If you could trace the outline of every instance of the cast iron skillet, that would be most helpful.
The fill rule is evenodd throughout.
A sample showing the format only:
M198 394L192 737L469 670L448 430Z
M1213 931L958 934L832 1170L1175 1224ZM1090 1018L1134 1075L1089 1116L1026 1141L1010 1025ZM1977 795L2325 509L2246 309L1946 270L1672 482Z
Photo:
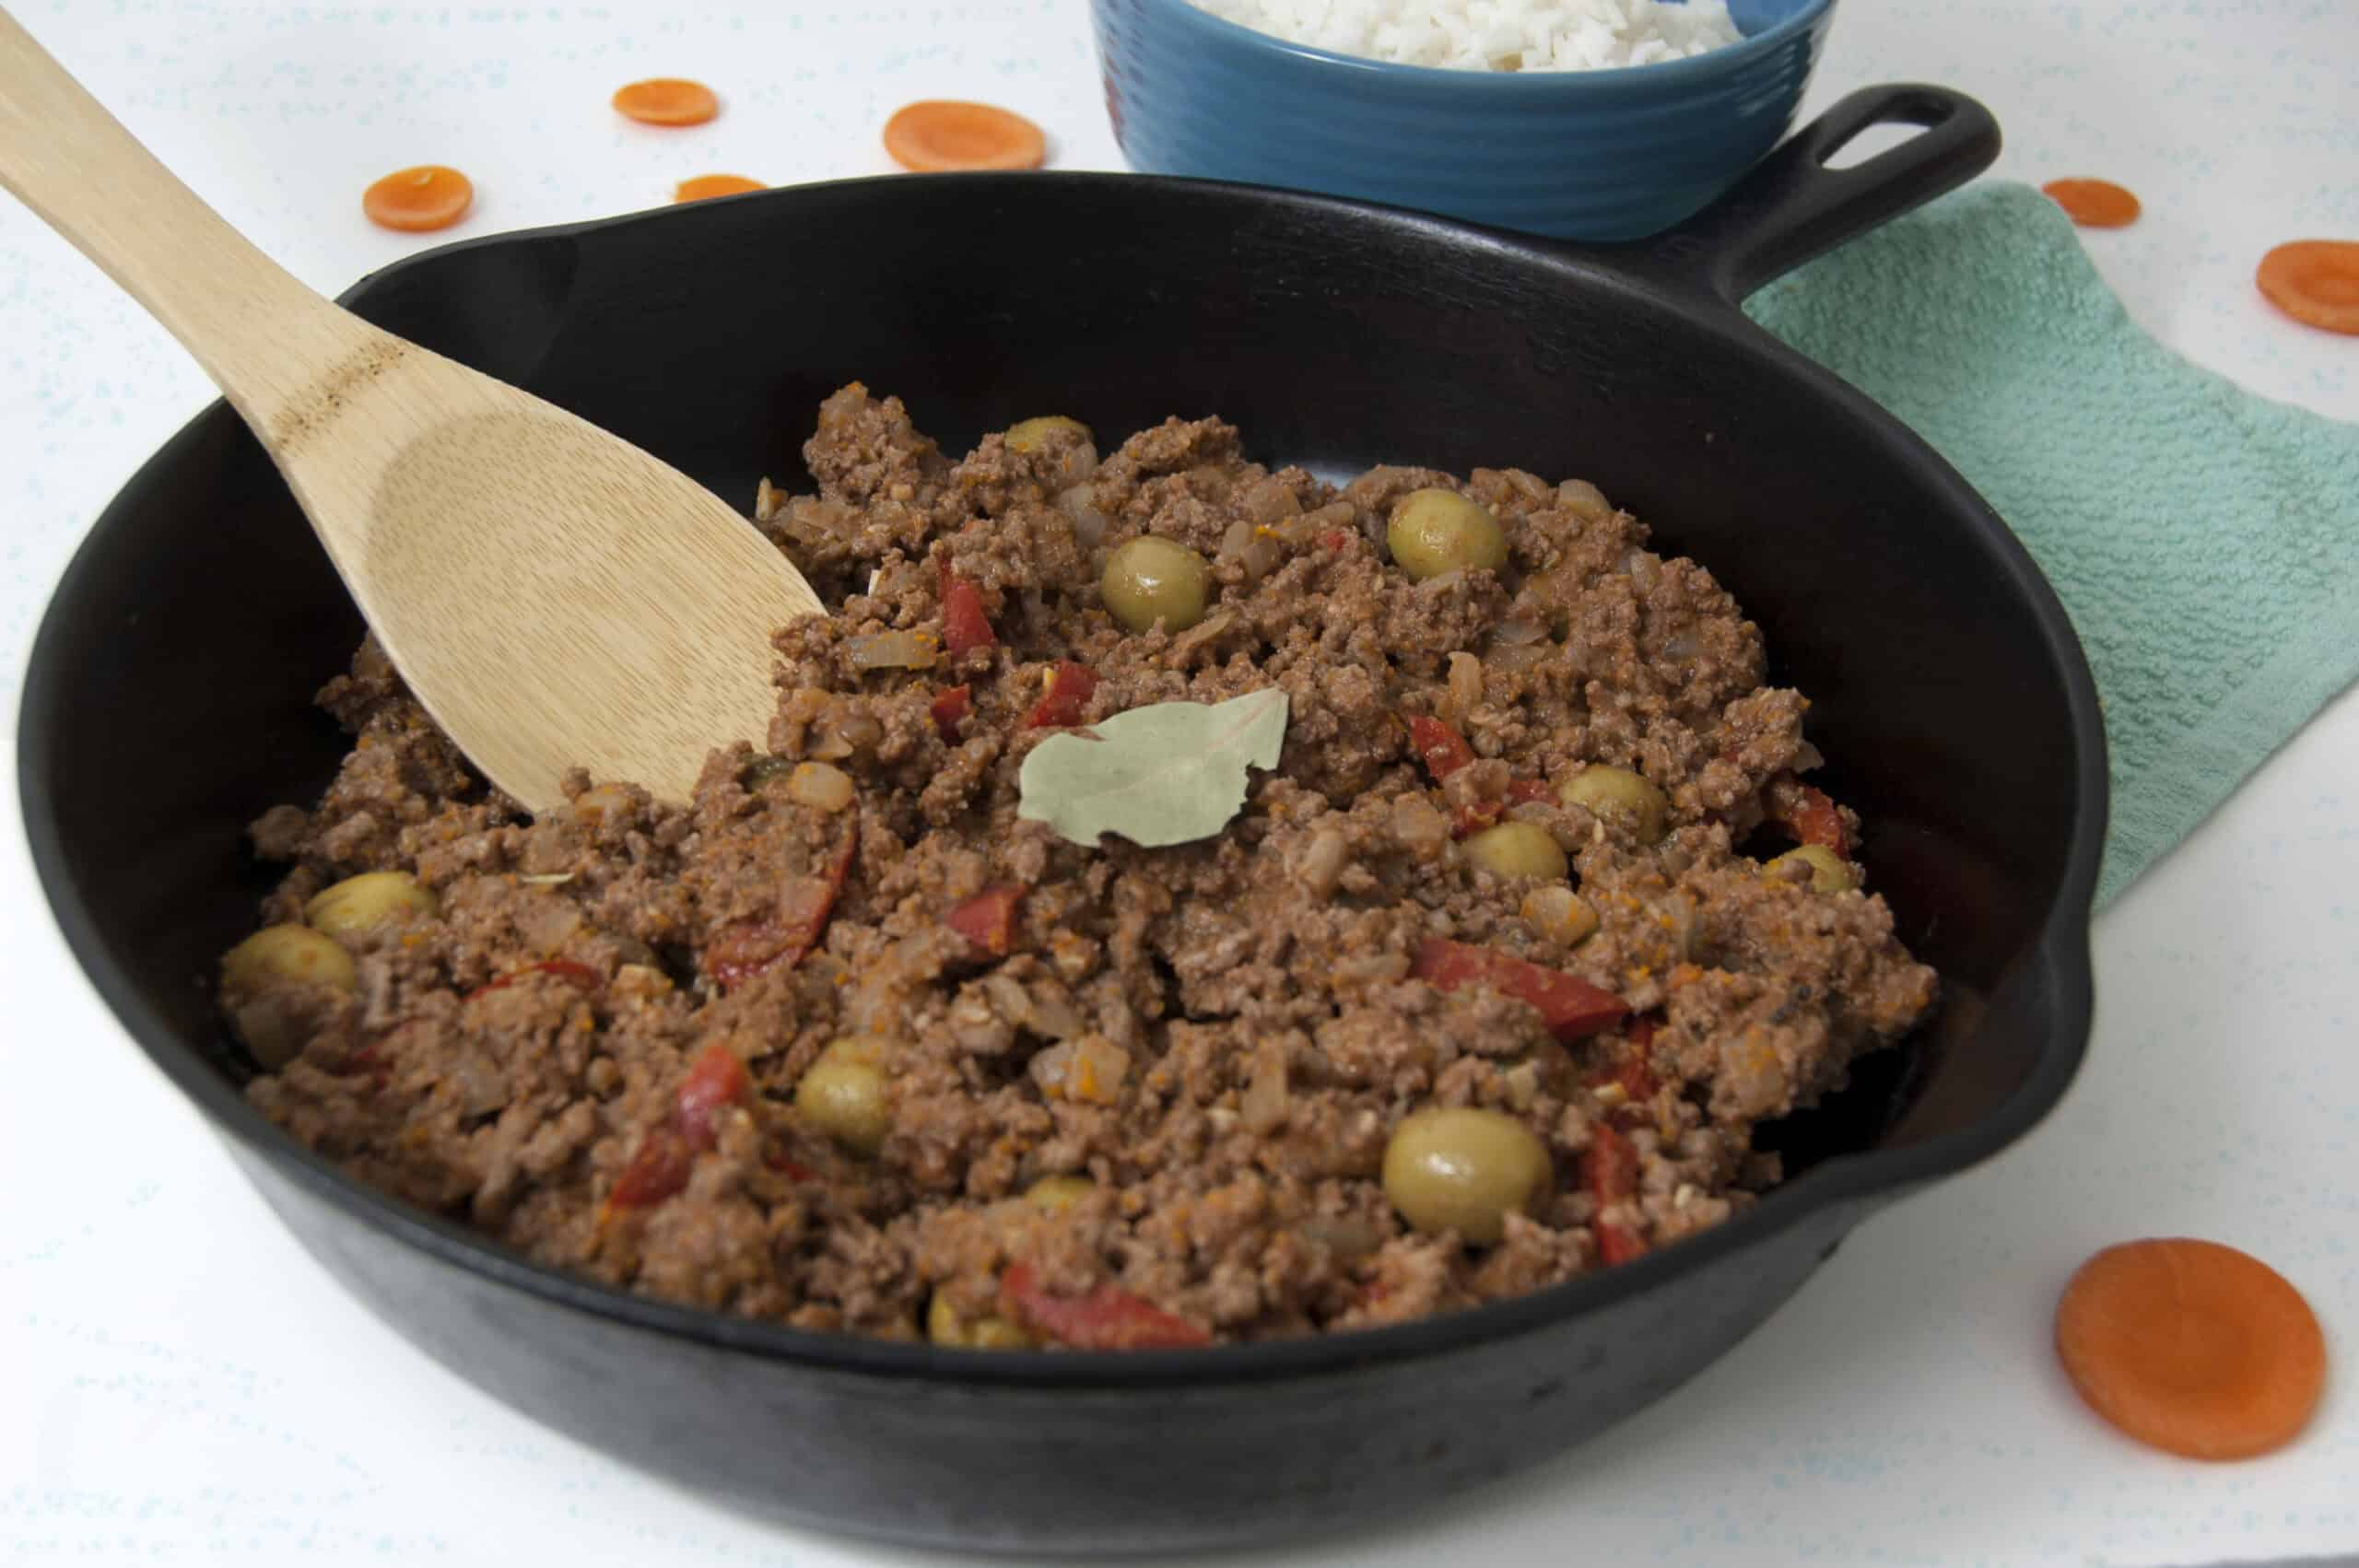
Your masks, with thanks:
M2087 919L2106 803L2095 694L2060 606L2000 521L1936 455L1870 404L1750 326L1733 303L1755 286L1986 167L1999 134L1980 106L1944 90L1899 86L1856 94L1767 158L1729 199L1655 242L1587 251L1307 195L1116 175L916 176L817 185L447 248L386 269L347 297L363 315L574 408L735 497L765 474L794 483L816 402L850 379L899 393L948 449L1042 409L1077 413L1111 438L1174 413L1226 415L1262 457L1346 470L1383 459L1588 477L1711 568L1766 629L1779 676L1814 697L1810 729L1868 822L1870 871L1950 989L1941 1022L1780 1137L1798 1177L1732 1223L1626 1266L1483 1310L1370 1333L1187 1352L996 1355L800 1333L639 1299L536 1267L359 1187L252 1115L208 996L217 955L248 930L270 872L251 861L241 828L269 804L315 796L342 746L310 696L348 656L360 625L274 473L225 406L210 408L148 462L103 516L65 574L33 649L21 716L22 792L34 860L69 944L135 1039L214 1123L256 1186L315 1258L411 1340L519 1409L637 1464L760 1514L914 1540L1031 1551L1139 1550L1274 1538L1355 1523L1531 1466L1656 1398L1725 1351L1782 1302L1866 1212L2008 1144L2056 1102L2083 1053L2090 1011ZM1825 170L1825 155L1880 120L1931 127L1856 168Z

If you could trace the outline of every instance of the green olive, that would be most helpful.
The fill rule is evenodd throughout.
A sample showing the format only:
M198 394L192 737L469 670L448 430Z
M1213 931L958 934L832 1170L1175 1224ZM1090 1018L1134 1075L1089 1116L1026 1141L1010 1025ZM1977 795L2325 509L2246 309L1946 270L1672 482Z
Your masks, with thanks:
M333 935L358 933L410 915L431 917L438 907L434 895L419 885L412 874L401 872L367 872L337 882L315 895L304 907L305 922L317 930Z
M349 991L358 982L352 958L332 938L305 925L288 923L264 928L230 949L222 961L223 989L249 995L298 984L324 984Z
M1468 838L1463 846L1466 855L1477 867L1503 878L1512 877L1565 878L1569 868L1565 853L1548 831L1535 824L1513 820L1496 825Z
M1413 491L1395 506L1387 529L1387 543L1393 559L1413 579L1423 580L1454 570L1503 568L1508 559L1506 534L1496 520L1482 506L1452 490L1436 487Z
M892 1122L885 1071L894 1042L877 1036L852 1036L833 1040L804 1073L796 1087L795 1105L805 1118L839 1144L860 1154L874 1154L881 1146Z
M995 1314L970 1321L960 1316L943 1293L935 1292L928 1306L926 1327L928 1339L934 1344L960 1348L988 1350L1017 1350L1032 1348L1033 1340L1020 1327Z
M1554 1173L1546 1148L1523 1123L1500 1112L1466 1107L1425 1109L1403 1119L1389 1140L1382 1161L1382 1184L1388 1199L1414 1229L1430 1235L1452 1230L1472 1245L1492 1245L1503 1237L1507 1213L1520 1210L1547 1187Z
M1029 453L1039 448L1051 432L1068 431L1086 442L1093 439L1090 428L1076 419L1062 415L1043 415L1025 419L1012 426L1004 432L1003 442L1008 449L1022 453Z
M1802 881L1790 868L1808 867L1808 882L1813 890L1823 893L1839 893L1856 888L1860 883L1850 865L1833 850L1820 845L1807 844L1774 858L1764 865L1764 873L1778 880Z
M1196 625L1205 613L1211 591L1210 569L1200 553L1172 541L1149 534L1128 541L1109 555L1101 581L1101 594L1111 615L1129 631L1144 634L1160 621L1167 632L1176 633Z
M1068 1175L1044 1177L1031 1185L1023 1195L1025 1199L1041 1211L1053 1214L1066 1211L1096 1190L1095 1183L1084 1176Z
M1623 824L1645 844L1658 843L1666 834L1669 808L1667 798L1660 788L1638 773L1618 767L1592 764L1565 781L1559 788L1559 799L1567 804L1582 806L1598 817Z

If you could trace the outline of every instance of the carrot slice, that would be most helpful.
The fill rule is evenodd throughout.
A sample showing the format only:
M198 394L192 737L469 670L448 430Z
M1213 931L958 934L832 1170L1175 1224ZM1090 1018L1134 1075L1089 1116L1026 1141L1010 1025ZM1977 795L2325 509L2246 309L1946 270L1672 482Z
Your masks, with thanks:
M2296 321L2339 333L2359 334L2359 241L2317 240L2292 241L2273 248L2262 259L2255 277L2259 289L2273 305Z
M2095 179L2067 178L2049 181L2041 189L2057 203L2078 226L2096 228L2120 228L2134 222L2143 211L2139 198L2128 189L2110 181Z
M951 100L924 100L906 105L892 115L884 130L884 144L889 155L905 168L918 171L941 171L1034 169L1045 161L1046 143L1042 132L1032 123L1006 110L985 104Z
M405 169L382 177L367 187L362 199L363 213L371 221L386 228L410 232L437 230L455 225L471 206L474 191L469 178L455 170L440 165L425 165Z
M711 89L695 81L678 78L655 78L630 83L616 91L611 100L613 107L626 117L643 123L665 126L684 126L708 123L718 115L721 104Z
M2196 1458L2230 1459L2258 1455L2283 1445L2302 1431L2318 1400L2325 1377L2325 1348L2319 1324L2297 1290L2265 1264L2234 1248L2194 1238L2147 1238L2107 1247L2086 1261L2070 1281L2057 1306L2055 1333L2059 1356L2083 1398L2126 1434L2157 1448Z
M741 175L722 173L697 176L681 181L675 186L674 203L684 203L762 190L767 188L762 182Z

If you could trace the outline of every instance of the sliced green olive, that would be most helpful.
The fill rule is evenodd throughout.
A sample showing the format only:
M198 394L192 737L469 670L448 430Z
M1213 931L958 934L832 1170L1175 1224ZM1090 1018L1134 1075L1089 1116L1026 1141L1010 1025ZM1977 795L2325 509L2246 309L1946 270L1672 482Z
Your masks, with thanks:
M1089 427L1076 419L1062 415L1043 415L1025 419L1008 427L1003 436L1004 446L1019 453L1029 453L1039 449L1051 432L1065 431L1072 433L1083 441L1091 441L1093 438Z
M1096 1190L1095 1183L1084 1176L1067 1175L1044 1177L1031 1185L1023 1195L1026 1200L1044 1212L1060 1213L1069 1210Z
M1469 1107L1445 1107L1421 1111L1403 1119L1388 1142L1382 1164L1382 1183L1387 1198L1414 1229L1430 1235L1452 1230L1472 1245L1492 1245L1503 1237L1507 1214L1522 1210L1551 1181L1552 1166L1545 1146L1521 1121L1499 1112Z
M813 1126L850 1151L871 1156L881 1147L892 1122L885 1070L895 1043L879 1036L852 1036L833 1040L804 1073L796 1086L795 1106Z
M1031 1348L1034 1340L1019 1327L996 1314L969 1321L960 1316L943 1293L935 1292L928 1305L926 1327L928 1339L934 1344L959 1348L991 1350L1018 1350Z
M414 875L401 872L367 872L337 882L315 895L304 906L305 921L315 930L332 935L357 933L408 916L432 916L438 907L434 895L418 884Z
M1591 764L1559 786L1559 799L1567 804L1582 806L1596 816L1624 825L1643 843L1650 845L1662 839L1667 829L1669 808L1667 798L1660 788L1638 773L1620 767Z
M1508 561L1508 547L1504 530L1488 510L1455 491L1438 487L1414 490L1395 506L1388 525L1387 543L1394 562L1414 579L1424 580L1453 570L1500 569Z
M1168 632L1179 632L1197 624L1204 614L1211 593L1210 569L1203 555L1174 541L1144 534L1127 542L1109 555L1101 580L1101 593L1109 611L1121 625L1133 633L1144 633L1160 621Z
M224 990L250 995L278 988L306 983L329 985L350 991L358 983L352 957L330 937L305 925L288 923L264 928L230 949L221 961Z
M1856 888L1860 883L1850 865L1836 852L1821 845L1803 845L1774 858L1764 865L1764 874L1779 880L1801 881L1801 876L1794 868L1808 868L1808 882L1814 891L1825 893L1839 893Z
M1569 868L1567 857L1548 830L1531 823L1514 821L1500 823L1468 838L1463 845L1465 855L1478 867L1502 878L1512 877L1565 878Z

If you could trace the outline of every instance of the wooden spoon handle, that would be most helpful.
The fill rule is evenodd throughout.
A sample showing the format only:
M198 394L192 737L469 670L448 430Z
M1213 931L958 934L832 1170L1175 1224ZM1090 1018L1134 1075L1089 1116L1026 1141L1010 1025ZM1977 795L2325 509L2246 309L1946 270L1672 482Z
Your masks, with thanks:
M10 17L0 10L0 185L5 185L105 271L186 346L267 445L275 421L334 375L339 365L371 342L374 331L311 290L249 242L165 168Z

